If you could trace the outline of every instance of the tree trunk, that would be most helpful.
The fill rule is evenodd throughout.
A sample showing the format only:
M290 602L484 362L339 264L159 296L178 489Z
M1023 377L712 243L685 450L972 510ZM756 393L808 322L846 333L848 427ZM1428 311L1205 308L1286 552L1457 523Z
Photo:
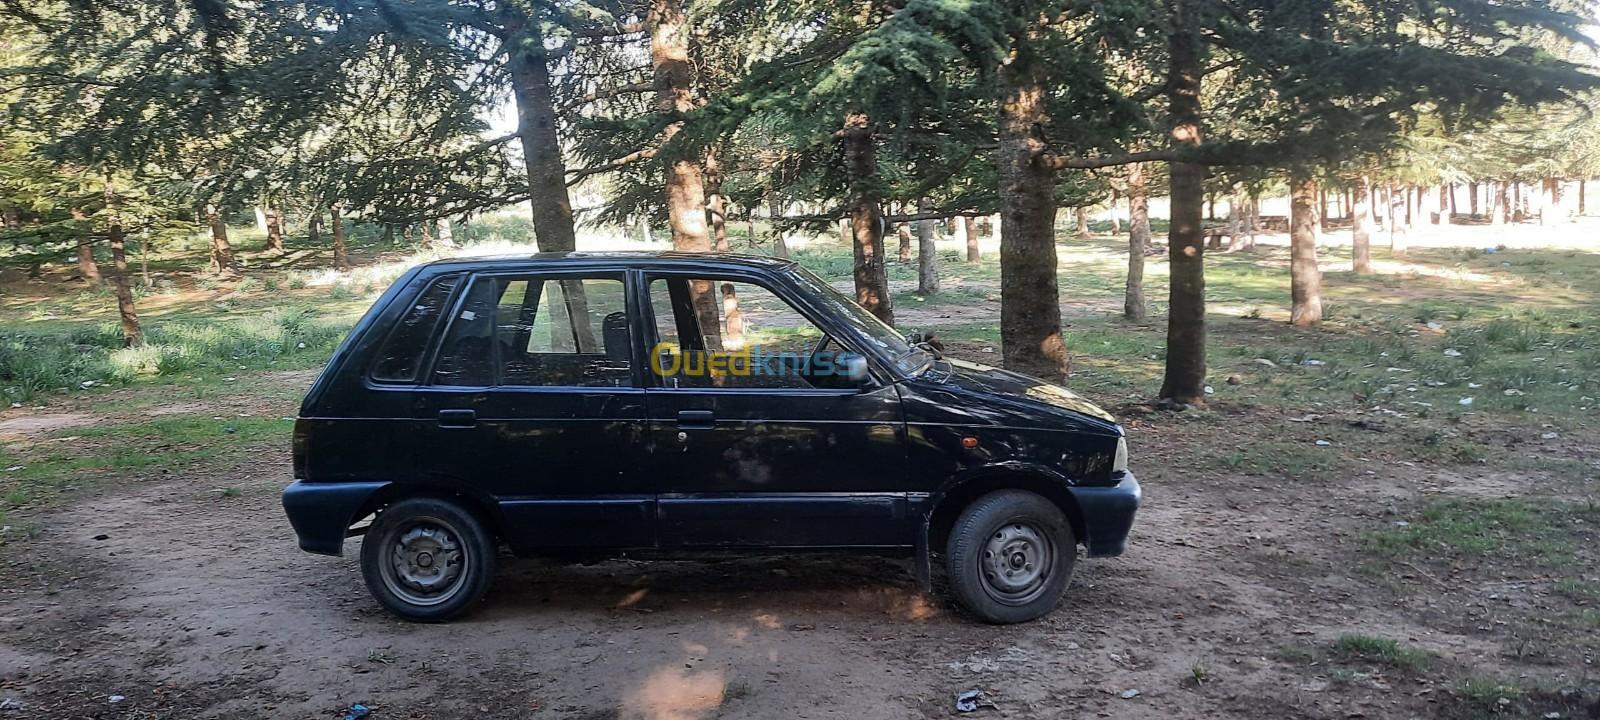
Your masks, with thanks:
M457 247L454 237L452 225L448 218L441 217L435 221L436 231L436 243L438 247L446 249L453 249Z
M1587 178L1581 178L1578 183L1577 213L1580 217L1586 215L1586 190Z
M337 271L344 271L350 268L347 254L345 228L342 218L342 206L338 203L333 203L329 207L333 241L333 268Z
M1475 180L1468 183L1469 195L1469 215L1476 219L1480 214L1480 205L1479 201L1480 185L1478 181Z
M707 206L706 210L710 224L715 251L728 254L731 249L726 227L727 207L721 188L721 177L718 151L714 147L705 153L705 175ZM723 315L728 333L723 339L724 350L732 351L742 350L744 346L742 314L740 308L735 285L731 282L723 282L719 288Z
M92 239L88 227L81 226L76 228L80 235L76 248L76 254L79 274L84 281L93 285L99 285L103 283L103 279L94 257ZM74 218L87 221L80 212L74 211Z
M1237 186L1231 186L1228 197L1227 232L1229 237L1227 247L1227 252L1231 253L1240 249L1245 232L1246 214L1240 191Z
M937 293L939 289L938 264L936 243L935 220L926 219L918 222L917 234L918 238L918 293L925 296ZM926 210L927 206L925 201L918 203L919 212Z
M1076 237L1080 240L1088 240L1092 239L1088 218L1087 207L1079 206L1074 209L1076 229Z
M104 188L104 198L109 217L108 236L113 267L111 275L112 285L116 296L124 347L134 347L143 345L142 329L136 310L129 280L129 271L126 256L124 231L118 215L118 198L111 179L107 177Z
M669 120L660 141L665 148L684 127L683 115L695 109L691 86L693 70L688 57L689 32L688 21L680 0L650 0L647 15L657 112ZM703 177L698 159L679 151L675 156L661 158L665 161L668 218L675 250L690 252L709 252L712 246L706 219L706 196ZM697 291L696 305L703 304Z
M840 218L838 225L840 233L840 240L842 245L851 246L854 242L854 238L852 221L850 217Z
M1359 274L1368 274L1372 272L1370 253L1373 225L1372 196L1369 178L1364 176L1357 179L1352 191L1353 218L1352 223L1352 243L1353 271Z
M527 18L512 3L502 3L507 15L504 25L507 33L508 61L528 184L531 190L530 204L537 251L568 252L576 249L572 207L566 183L566 167L562 156L545 39L540 20Z
M1560 178L1551 177L1544 180L1544 205L1541 215L1541 224L1552 224L1563 221L1565 217L1564 208L1564 199L1562 193L1562 182Z
M1493 188L1494 196L1491 211L1491 225L1503 225L1510 221L1510 200L1508 190L1508 183L1503 181L1496 181Z
M313 208L310 215L307 220L307 227L308 243L313 247L320 245L321 235L321 214L317 209Z
M898 242L897 258L900 263L907 264L911 261L912 253L912 245L913 235L910 223L903 222L898 224L896 229Z
M1327 192L1325 187L1319 186L1316 190L1317 214L1316 218L1318 227L1323 234L1329 232L1328 220L1329 220ZM1291 205L1292 203L1292 189L1291 191Z
M282 254L285 250L281 210L276 206L269 203L266 207L266 219L267 223L265 252L275 254Z
M263 206L258 206L253 207L258 232L265 234L269 232L269 224L266 211Z
M1453 186L1447 183L1440 185L1438 189L1439 195L1439 219L1438 224L1442 226L1448 226L1452 224L1454 211Z
M1260 211L1258 190L1251 189L1248 196L1248 216L1246 232L1246 240L1242 250L1246 252L1254 252L1256 248L1256 237L1260 227Z
M1046 147L1042 132L1048 121L1045 111L1045 92L1035 64L1043 60L1035 56L1026 37L1018 37L997 75L999 108L996 162L1001 212L1001 339L1004 366L1053 380L1064 380L1069 371L1067 349L1062 335L1056 253L1053 233L1056 209L1054 172L1041 163Z
M1306 327L1318 324L1322 320L1321 279L1316 256L1317 219L1316 214L1317 191L1316 182L1308 171L1298 169L1291 175L1290 266L1292 304L1291 324Z
M208 204L205 211L211 235L210 254L210 267L213 272L226 275L237 274L238 268L227 234L227 229L218 207L213 204Z
M1206 367L1205 287L1203 234L1201 216L1206 166L1188 162L1173 162L1170 167L1171 220L1169 234L1170 285L1166 359L1164 377L1159 397L1165 404L1177 407L1203 405ZM1197 19L1190 0L1166 0L1170 17L1168 33L1169 64L1166 87L1171 121L1170 139L1179 147L1194 147L1202 143L1201 84L1203 63L1200 54Z
M726 229L727 211L726 200L722 193L722 177L720 172L719 153L716 148L711 148L706 151L704 158L704 172L706 207L706 213L709 223L713 246L718 253L731 252Z
M1127 167L1127 190L1130 214L1129 225L1129 257L1125 291L1124 316L1130 321L1143 321L1146 315L1146 303L1143 282L1145 255L1151 243L1151 234L1148 211L1148 184L1145 164L1135 163Z
M876 159L876 142L873 137L870 118L864 113L851 112L846 114L840 134L844 151L848 183L847 204L850 214L850 223L845 230L852 238L855 294L857 302L885 322L893 325L892 302L888 287L883 234L884 227L879 196Z
M745 208L746 212L747 236L747 248L755 248L758 246L758 236L756 220L756 209L753 203Z
M771 223L772 241L772 256L787 259L790 255L786 244L780 219L783 215L783 211L775 194L770 194L768 201L768 212Z
M981 256L976 224L973 217L964 215L961 219L961 226L965 241L966 253L966 263L971 264L980 264Z

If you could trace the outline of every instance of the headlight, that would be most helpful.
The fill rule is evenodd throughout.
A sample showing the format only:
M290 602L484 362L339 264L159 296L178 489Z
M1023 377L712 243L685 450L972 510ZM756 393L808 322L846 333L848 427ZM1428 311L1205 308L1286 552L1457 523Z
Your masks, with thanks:
M1128 447L1125 437L1119 437L1117 443L1112 469L1112 474L1118 474L1126 472L1128 468Z

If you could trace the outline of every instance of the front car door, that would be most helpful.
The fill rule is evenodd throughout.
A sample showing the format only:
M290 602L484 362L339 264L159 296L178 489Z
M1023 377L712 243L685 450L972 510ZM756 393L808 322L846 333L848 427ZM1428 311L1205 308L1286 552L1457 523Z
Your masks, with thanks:
M864 360L849 338L827 331L815 312L798 310L791 287L755 272L722 271L710 278L704 272L659 272L644 273L639 295L649 301L644 329L649 361L647 404L651 466L660 477L659 530L662 547L899 547L912 545L914 524L907 508L905 431L896 387L876 371L861 372Z
M630 325L626 273L619 271L481 273L473 276L449 318L426 381L418 390L413 414L433 430L417 455L418 470L438 482L457 483L489 496L499 509L507 542L520 552L587 547L649 547L655 544L654 485L643 455L645 408L642 367Z

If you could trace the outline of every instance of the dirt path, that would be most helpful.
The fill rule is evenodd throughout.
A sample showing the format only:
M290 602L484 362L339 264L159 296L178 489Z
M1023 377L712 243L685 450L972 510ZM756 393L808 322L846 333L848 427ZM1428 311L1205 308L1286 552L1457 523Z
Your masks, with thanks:
M1154 460L1142 472L1149 494L1130 552L1121 559L1082 561L1065 606L1040 622L1014 627L980 626L915 588L906 562L848 557L785 557L686 562L612 561L583 567L507 560L484 608L464 621L438 626L399 623L380 611L362 586L351 542L342 560L301 554L277 503L289 458L275 448L217 478L138 482L42 518L40 538L8 550L0 606L0 703L0 718L336 717L353 702L377 706L374 718L538 718L688 720L707 718L892 718L952 716L956 693L978 687L999 707L973 717L1062 718L1314 718L1454 716L1425 680L1401 690L1382 675L1332 688L1329 669L1308 658L1346 631L1401 638L1458 664L1496 665L1501 649L1493 634L1461 634L1425 624L1398 599L1355 575L1349 562L1360 530L1410 496L1449 485L1368 475L1311 492L1260 478L1188 476ZM241 488L239 497L219 497L218 484ZM1472 493L1495 492L1479 481Z

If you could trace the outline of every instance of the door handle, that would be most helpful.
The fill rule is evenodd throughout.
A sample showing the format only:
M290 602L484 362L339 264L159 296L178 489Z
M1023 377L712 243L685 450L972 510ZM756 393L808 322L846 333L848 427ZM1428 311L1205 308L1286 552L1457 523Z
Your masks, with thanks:
M442 427L467 428L475 426L476 422L476 415L474 410L468 409L445 409L438 412L438 425Z
M709 429L714 428L716 421L714 412L710 410L683 410L677 414L677 426L682 429Z

